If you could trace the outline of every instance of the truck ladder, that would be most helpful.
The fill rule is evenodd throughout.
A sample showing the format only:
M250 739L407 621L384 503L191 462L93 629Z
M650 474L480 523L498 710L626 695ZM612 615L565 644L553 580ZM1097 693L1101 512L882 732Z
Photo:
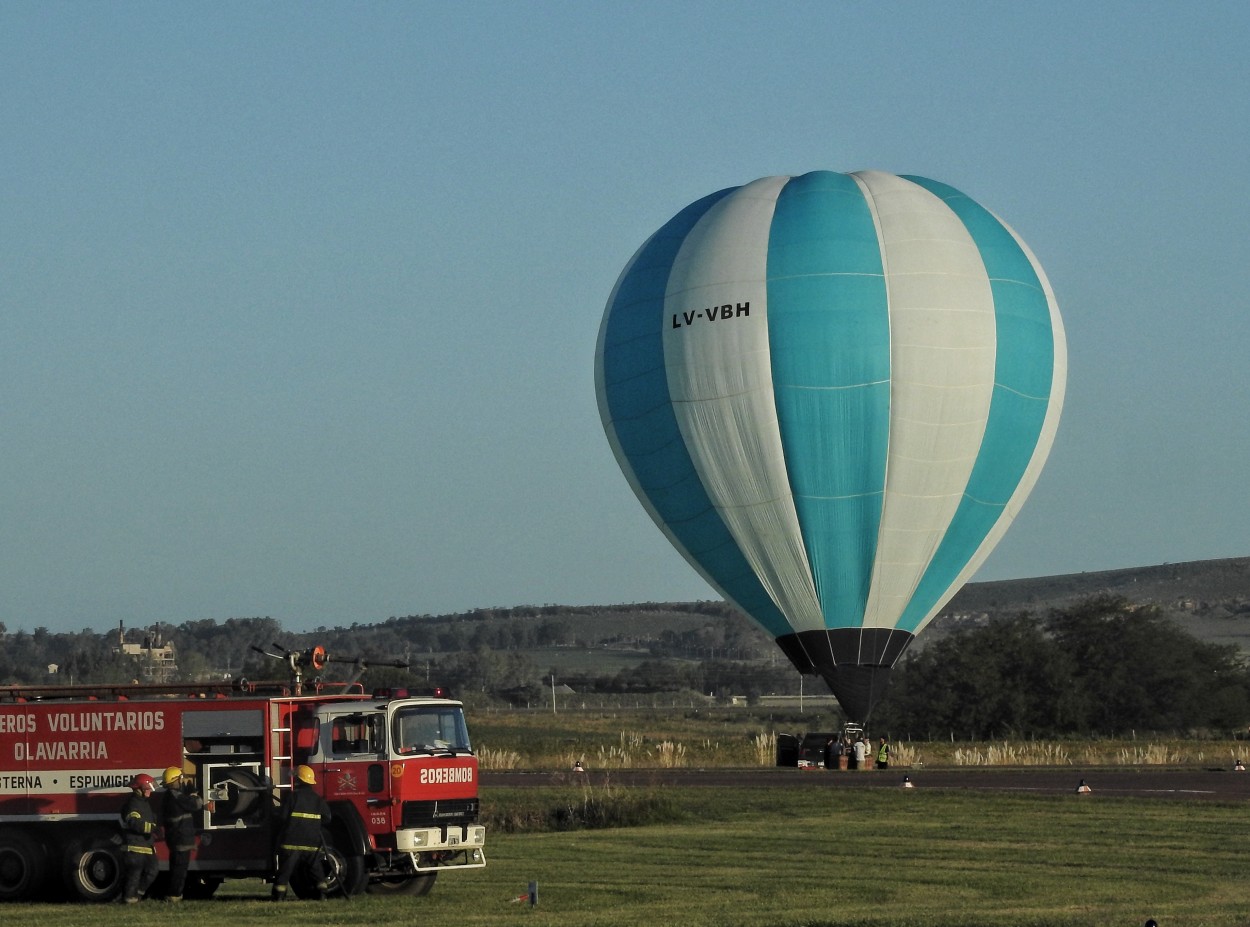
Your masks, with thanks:
M276 767L275 772L284 773L273 777L275 787L280 790L291 790L295 776L294 757L294 736L291 720L294 712L292 702L285 699L272 699L269 708L270 741L269 748L271 763Z

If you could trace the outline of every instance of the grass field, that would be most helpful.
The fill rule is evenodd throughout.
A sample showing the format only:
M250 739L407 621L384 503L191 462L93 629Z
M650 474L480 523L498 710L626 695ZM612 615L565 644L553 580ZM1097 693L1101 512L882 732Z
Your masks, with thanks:
M509 832L497 826L488 835L488 868L445 875L425 899L375 898L271 905L259 882L231 883L212 902L186 902L176 908L153 901L136 906L9 905L2 908L5 927L167 927L172 920L233 927L438 924L468 927L669 927L956 927L1134 927L1153 916L1162 927L1233 927L1250 923L1250 882L1246 875L1247 807L1225 803L1114 799L1095 796L1009 796L921 790L789 790L697 788L633 796L669 823L587 830ZM585 785L486 792L483 805L488 818L597 799ZM538 906L516 901L532 880L538 883Z
M1250 889L1245 842L1250 806L1227 802L911 789L630 788L554 783L527 789L486 788L481 798L488 832L486 869L444 874L429 896L417 899L369 896L318 903L269 904L267 885L256 881L228 883L211 903L117 905L26 904L1 906L4 927L169 927L171 921L195 921L204 927L438 925L467 927L894 927L1139 927L1151 916L1163 927L1243 927L1250 924ZM578 757L597 770L621 768L772 765L775 732L830 729L821 717L703 709L659 711L474 712L470 720L483 767L564 770ZM1132 736L1119 741L895 741L894 766L1223 766L1241 754L1245 741ZM538 906L518 900L532 880L538 883ZM595 827L564 828L587 820Z

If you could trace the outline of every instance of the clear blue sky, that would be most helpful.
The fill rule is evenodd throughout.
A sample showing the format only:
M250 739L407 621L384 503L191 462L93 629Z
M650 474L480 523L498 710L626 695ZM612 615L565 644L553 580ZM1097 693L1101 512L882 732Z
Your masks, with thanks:
M1012 223L1046 267L1068 328L1070 371L1065 414L1050 462L1022 515L976 580L1000 579L1249 555L1250 261L1250 3L1110 2L516 3L12 3L0 4L0 612L7 628L71 630L268 614L292 630L486 606L688 600L715 597L648 520L618 470L598 421L592 375L596 329L616 275L642 241L681 207L709 192L771 174L874 169L931 176L962 189Z

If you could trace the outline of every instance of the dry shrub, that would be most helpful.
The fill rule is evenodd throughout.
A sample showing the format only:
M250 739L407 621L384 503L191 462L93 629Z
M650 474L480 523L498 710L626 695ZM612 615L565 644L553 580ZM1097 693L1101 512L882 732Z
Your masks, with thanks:
M686 749L682 744L669 741L664 741L656 745L655 749L651 752L657 766L661 768L674 768L684 766L685 762Z
M960 766L1043 766L1072 765L1065 745L1055 743L1030 741L1020 744L1013 744L1006 742L979 747L961 748L955 750L953 757L954 764Z
M1137 746L1120 749L1119 759L1120 765L1175 765L1180 763L1183 759L1181 752L1173 749L1165 744L1150 743L1143 747Z
M918 767L923 766L923 756L919 749L907 743L890 743L890 749L889 762L892 767Z
M772 766L776 761L777 741L776 732L758 732L751 739L752 752L756 763L761 766Z
M480 747L475 751L477 756L480 769L499 770L509 770L521 767L522 757L518 752L513 750L494 750L488 747Z

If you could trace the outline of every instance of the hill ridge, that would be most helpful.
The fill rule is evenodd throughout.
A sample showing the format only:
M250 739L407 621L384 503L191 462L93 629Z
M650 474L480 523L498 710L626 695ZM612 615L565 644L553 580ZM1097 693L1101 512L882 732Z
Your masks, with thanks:
M1072 574L969 583L958 592L921 635L952 630L966 621L1029 612L1042 616L1051 609L1067 607L1080 600L1099 595L1119 596L1134 604L1154 606L1194 636L1213 643L1231 644L1250 652L1250 556L1209 560L1191 561Z

